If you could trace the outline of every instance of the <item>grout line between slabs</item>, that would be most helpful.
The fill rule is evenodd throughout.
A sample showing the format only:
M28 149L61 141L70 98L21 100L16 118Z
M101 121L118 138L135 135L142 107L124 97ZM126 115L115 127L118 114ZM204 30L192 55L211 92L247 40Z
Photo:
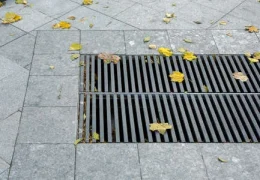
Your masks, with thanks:
M137 150L139 163L140 173L141 180L143 179L142 176L142 169L140 157L139 148L138 142L137 144Z

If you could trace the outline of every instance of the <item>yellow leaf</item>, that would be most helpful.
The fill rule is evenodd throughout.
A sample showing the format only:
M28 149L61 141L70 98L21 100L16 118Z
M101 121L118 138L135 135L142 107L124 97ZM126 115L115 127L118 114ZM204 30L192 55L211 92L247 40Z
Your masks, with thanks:
M253 55L254 58L260 60L260 52L255 52Z
M115 64L117 64L121 58L119 56L107 53L100 53L98 56L98 58L102 59L104 62L108 64L112 62Z
M167 23L166 24L170 23L171 19L172 18L163 18L163 22Z
M149 42L150 40L150 36L145 37L143 40L145 42Z
M70 51L77 51L82 49L82 45L78 43L72 43L69 48Z
M83 5L89 5L93 4L93 0L83 0Z
M180 83L184 81L184 74L178 71L173 71L173 73L168 76L172 79L170 80L174 82L179 82Z
M259 60L255 58L252 58L248 57L248 59L251 63L255 63L260 61Z
M221 162L226 163L228 161L226 160L225 160L219 157L218 160Z
M226 25L228 23L225 21L220 21L219 24L222 25Z
M184 42L188 43L192 43L194 42L190 39L183 39Z
M1 7L5 4L3 2L0 2L0 7Z
M53 29L59 29L57 28L64 29L70 29L71 25L69 22L64 21L60 21L60 22L55 24L51 27L53 27Z
M95 132L93 133L93 137L95 140L99 140L99 134Z
M248 57L251 57L251 53L247 52L244 54L244 55Z
M77 18L75 16L71 16L66 19L72 20L75 20Z
M205 92L209 92L209 90L207 86L205 84L203 87Z
M170 125L167 123L154 123L150 124L150 130L153 131L157 131L161 134L165 134L165 133L167 129L171 129L172 127L172 125Z
M178 51L178 52L185 53L187 50L183 48L179 48Z
M72 61L79 58L80 55L78 54L73 54L72 53L71 58Z
M246 26L246 28L245 29L249 32L251 33L255 32L259 32L259 29L257 27L253 26Z
M89 24L90 29L91 28L95 25L91 23L92 24Z
M235 72L234 74L233 72L233 76L236 80L237 79L241 81L244 82L248 80L248 77L241 72Z
M165 17L168 18L174 18L175 16L175 14L173 13L166 13Z
M191 61L197 59L197 58L194 54L193 52L186 51L183 56L183 59L186 60Z
M17 14L16 14L12 12L8 12L4 15L6 16L2 19L2 23L4 24L8 24L16 22L22 19L22 17Z
M80 138L76 140L75 139L74 144L75 146L83 140L83 138Z
M15 0L15 3L18 4L25 4L26 5L27 4L27 0Z
M53 70L54 68L55 70L55 66L52 65L48 67Z
M83 116L84 120L86 119L86 115L85 112Z
M149 47L149 49L156 49L158 47L154 44L150 44Z
M160 47L158 50L158 52L162 55L167 56L165 57L169 57L173 55L173 51L172 53L171 49L163 47Z

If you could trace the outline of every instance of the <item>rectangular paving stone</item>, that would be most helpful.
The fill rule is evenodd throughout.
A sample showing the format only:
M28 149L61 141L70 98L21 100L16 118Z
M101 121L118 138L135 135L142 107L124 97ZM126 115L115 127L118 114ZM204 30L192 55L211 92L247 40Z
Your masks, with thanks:
M16 63L23 67L31 63L32 59L35 42L35 37L31 35L27 34L11 42L0 48L0 54L1 54Z
M124 33L123 31L82 31L81 34L81 42L83 46L82 50L79 52L82 54L88 54L86 53L94 54L98 54L102 52L107 52L117 54L125 54L125 50Z
M0 178L2 173L3 175L7 170L8 172L8 170L10 166L10 165L3 160L1 158L0 156Z
M78 76L31 76L29 79L26 97L25 102L25 106L77 106L78 96Z
M54 179L73 180L74 178L75 149L73 144L52 144L54 145L48 144L17 144L12 165L9 178L12 179L27 180L32 179Z
M141 166L142 178L143 180L147 179L151 180L164 179L195 179L193 180L201 179L199 180L207 179L206 170L204 166L202 157L198 146L194 144L158 144L152 143L154 144L138 144L139 154Z
M79 40L80 34L80 32L78 31L38 31L35 49L35 54L58 54L75 53L75 51L69 51L69 48L72 43L79 43L80 39Z
M10 42L25 34L25 32L11 25L7 25L0 23L0 29L1 35L0 42L0 46L2 46L9 42Z
M245 52L249 52L254 53L252 52L260 51L260 44L258 39L255 33L250 33L244 30L212 30L212 33L218 48L220 54L244 54ZM232 37L227 36L227 33L231 33Z
M203 156L206 166L209 177L209 179L218 179L229 180L227 179L243 180L247 179L254 180L258 180L260 172L259 165L260 167L260 159L259 155L260 151L260 147L259 144L201 144ZM226 163L221 162L217 159L220 158L227 161Z
M24 107L23 113L19 130L18 143L72 143L76 140L77 118L77 107Z
M159 54L157 50L151 49L148 48L149 44L154 44L158 47L166 47L170 48L169 39L166 31L125 31L125 35L126 53L129 54ZM146 37L150 37L150 41L148 42L144 42L144 38Z
M70 54L58 55L51 55L47 54L49 55L36 55L33 57L33 61L30 75L78 75L79 69L79 64L80 58L77 59L72 61L71 59L71 55ZM50 69L50 66L54 66L55 67L54 69Z
M76 180L85 179L104 179L108 180L121 179L132 179L136 180L141 179L140 174L140 167L138 159L138 153L136 144L78 144L77 147L76 173Z
M0 179L3 180L8 180L9 169L6 170L2 173L0 175Z
M218 50L213 37L211 31L207 30L168 30L169 37L171 45L171 49L172 48L174 52L179 53L178 50L180 48L184 48L195 53L200 54L217 54ZM187 39L192 41L192 43L188 43L183 40Z

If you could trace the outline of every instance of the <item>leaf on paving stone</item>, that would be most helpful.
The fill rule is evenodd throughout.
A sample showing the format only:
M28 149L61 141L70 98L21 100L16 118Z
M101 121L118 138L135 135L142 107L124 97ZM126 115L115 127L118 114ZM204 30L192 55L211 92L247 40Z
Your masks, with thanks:
M25 4L26 5L27 4L27 0L15 0L15 3L18 4Z
M158 50L158 52L162 55L167 56L165 57L169 57L173 55L173 51L172 53L171 49L163 47L160 47Z
M78 138L80 139L75 140L74 144L75 146L83 140L83 138Z
M89 28L93 28L94 24L90 23L89 26Z
M219 157L218 160L219 161L225 163L229 161L223 159Z
M188 43L192 43L194 42L190 39L183 39L184 42Z
M190 61L198 59L197 58L197 56L193 54L195 53L187 51L183 54L183 59L186 60Z
M52 70L55 69L55 66L51 65L48 67Z
M102 8L109 8L109 6L105 6Z
M251 53L247 52L244 54L244 55L248 57L251 57Z
M145 37L143 40L145 42L149 42L150 40L150 36Z
M83 22L87 20L87 17L82 17L79 21L79 22Z
M75 16L71 16L66 19L72 20L75 20L77 18Z
M172 3L172 6L176 6L176 3Z
M172 18L163 18L163 22L167 23L166 24L170 23L171 19Z
M233 76L236 80L237 79L241 81L244 82L248 80L248 77L244 74L241 72L235 72L234 74L233 72Z
M65 21L60 21L60 22L53 25L52 28L55 29L70 29L71 25L69 22Z
M93 0L83 0L83 5L89 5L93 4Z
M72 54L70 58L71 58L72 61L78 59L80 55L78 54Z
M12 12L8 12L4 15L6 16L2 19L2 23L4 24L8 24L16 22L22 19L23 18L19 15Z
M172 127L172 125L170 125L167 123L152 123L151 125L150 123L150 128L148 128L152 131L157 131L161 134L163 135L163 133L164 135L167 129L171 129Z
M192 21L197 24L202 24L202 22L198 21Z
M209 92L209 90L207 86L205 85L203 85L203 88L205 92Z
M95 132L93 133L93 137L95 140L99 140L99 134Z
M0 6L1 8L4 4L4 2L0 2Z
M112 62L115 64L117 64L121 58L119 56L107 53L100 53L98 56L98 58L102 59L104 62L108 64Z
M227 25L227 22L225 21L220 21L219 24L222 25Z
M179 82L180 83L184 81L184 74L178 71L173 71L173 73L168 76L172 79L170 80L174 82Z
M167 18L174 18L175 16L175 14L173 13L166 13L165 16Z
M230 37L234 36L230 33L225 34Z
M69 48L70 51L77 51L82 49L82 45L78 43L72 43Z
M259 32L259 29L257 27L253 26L245 26L245 30L246 30L251 33L255 32Z
M179 47L178 52L182 53L186 53L184 52L188 51L184 48L180 48Z
M156 49L158 47L154 44L150 44L149 47L149 49Z

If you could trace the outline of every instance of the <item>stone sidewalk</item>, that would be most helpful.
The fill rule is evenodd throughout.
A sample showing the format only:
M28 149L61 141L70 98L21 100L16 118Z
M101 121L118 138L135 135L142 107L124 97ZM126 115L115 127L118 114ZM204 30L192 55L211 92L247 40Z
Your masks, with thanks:
M83 45L80 54L97 54L101 52L109 52L119 54L158 54L157 50L149 50L143 39L146 35L151 37L150 43L171 48L176 54L178 48L182 47L199 54L242 54L246 52L260 51L260 33L249 33L244 30L245 26L252 25L259 27L260 3L255 0L225 0L225 5L216 0L100 0L89 6L81 6L81 0L28 0L29 7L17 5L11 0L7 0L7 4L0 8L0 18L7 12L14 12L24 17L21 21L8 25L0 24L0 180L13 179L140 179L257 179L260 173L257 167L260 165L259 148L257 144L80 144L75 148L73 144L76 138L77 122L79 60L71 61L69 47L70 43L77 42ZM53 30L52 25L62 20L71 21L72 28L68 30ZM162 20L166 12L174 13L178 17L166 25ZM76 16L76 21L66 20L70 16ZM227 163L218 162L218 157L225 159ZM193 43L183 42L186 38L191 39ZM219 21L226 21L228 25L220 25ZM203 24L197 24L192 21L199 21ZM95 24L91 29L88 24ZM51 71L50 65L56 67ZM232 33L232 37L226 35Z

